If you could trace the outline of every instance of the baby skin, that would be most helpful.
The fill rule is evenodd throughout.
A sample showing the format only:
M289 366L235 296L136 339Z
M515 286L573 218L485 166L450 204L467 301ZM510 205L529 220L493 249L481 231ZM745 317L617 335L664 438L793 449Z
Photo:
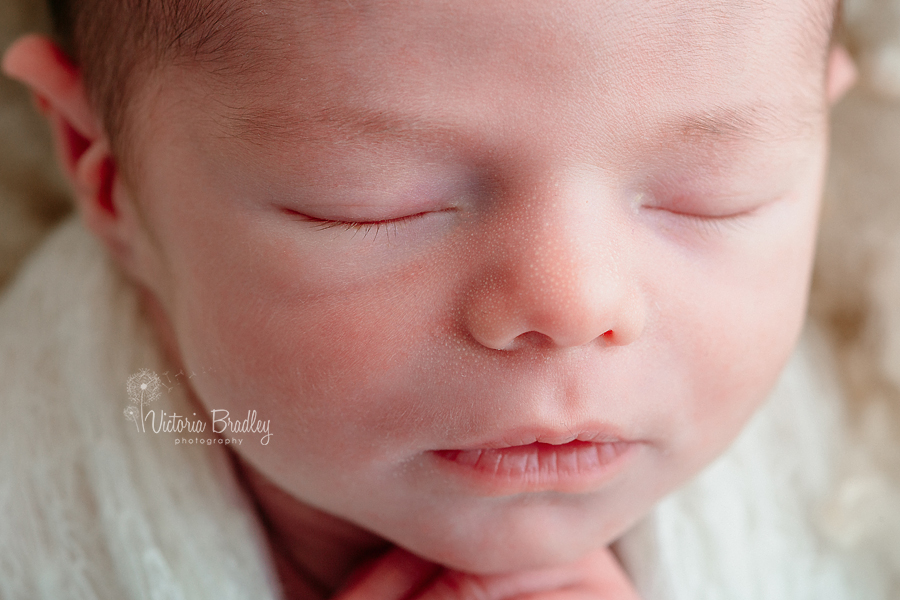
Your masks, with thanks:
M133 93L128 157L118 156L82 86L79 70L45 38L24 37L5 55L5 72L29 85L49 119L84 221L136 285L170 361L186 371L215 373L190 380L196 403L242 415L253 409L273 424L271 442L232 449L245 488L259 509L288 598L353 600L555 600L636 598L636 593L608 545L724 450L767 396L795 343L804 317L827 148L828 108L854 80L846 52L831 41L832 1L515 0L247 2L242 7L241 53L167 63L149 73Z

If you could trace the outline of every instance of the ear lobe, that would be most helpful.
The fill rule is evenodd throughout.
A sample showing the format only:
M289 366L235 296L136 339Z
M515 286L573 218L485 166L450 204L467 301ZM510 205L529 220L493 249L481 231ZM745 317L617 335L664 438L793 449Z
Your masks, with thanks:
M826 94L829 105L834 105L856 84L858 72L854 61L847 50L843 45L837 44L832 47L829 54L826 77Z

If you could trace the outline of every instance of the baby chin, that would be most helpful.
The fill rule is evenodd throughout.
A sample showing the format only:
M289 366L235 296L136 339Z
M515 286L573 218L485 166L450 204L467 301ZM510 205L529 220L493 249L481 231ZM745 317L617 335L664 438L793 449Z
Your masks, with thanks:
M406 546L415 553L437 563L466 572L482 574L492 574L563 565L579 559L588 553L608 545L624 532L639 515L623 514L619 511L602 507L604 502L596 498L566 497L547 492L503 500L480 510L474 518L469 511L447 516L429 529L417 532Z
M477 451L437 451L423 459L430 476L416 476L419 469L412 467L408 473L416 483L399 492L377 516L369 513L375 522L360 523L401 546L429 560L465 572L491 574L563 565L611 543L647 512L663 490L657 489L662 477L656 481L637 476L647 465L647 449L641 444L612 448L590 448L589 443L578 440L556 445L536 443ZM539 469L541 461L550 462Z

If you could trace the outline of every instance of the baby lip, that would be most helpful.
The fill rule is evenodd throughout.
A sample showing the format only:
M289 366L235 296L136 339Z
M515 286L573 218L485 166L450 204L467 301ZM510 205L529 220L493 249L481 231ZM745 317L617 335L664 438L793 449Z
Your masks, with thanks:
M628 444L624 442L605 442L601 443L583 442L573 440L567 443L555 444L547 444L543 442L537 442L530 444L492 448L483 448L467 450L447 450L438 452L462 464L475 465L481 458L511 451L518 451L540 447L549 448L554 446L559 447L577 447L581 448L588 447L596 448L604 457L614 455L619 448Z
M512 432L491 441L462 445L458 450L481 450L510 448L530 445L536 443L557 446L568 444L572 442L605 443L617 443L629 441L607 428L601 429L597 428L591 429L586 428L563 432L548 430L535 431L533 430Z
M504 481L524 481L534 486L552 489L583 478L593 479L600 476L624 454L628 451L632 444L628 442L590 442L574 440L567 443L553 445L540 442L517 446L463 450L448 450L435 452L438 456L456 465Z

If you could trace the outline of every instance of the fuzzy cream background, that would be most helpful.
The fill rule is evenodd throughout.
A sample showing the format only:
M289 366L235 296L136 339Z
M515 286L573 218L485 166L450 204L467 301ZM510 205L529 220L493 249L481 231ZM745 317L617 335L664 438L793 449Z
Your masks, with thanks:
M871 560L889 563L888 569L900 577L900 0L845 0L845 42L858 61L861 73L859 86L834 110L832 163L828 181L810 311L812 318L822 324L838 356L839 369L857 442L842 466L844 478L823 514L823 523L832 536L849 550L871 552ZM22 88L0 76L0 286L4 286L22 260L52 226L71 210L65 185L56 168L46 129ZM42 0L0 0L0 51L22 32L46 29L46 16Z
M861 75L857 87L832 113L832 155L826 191L809 315L824 327L836 351L855 442L842 465L844 477L825 516L825 523L837 540L849 549L871 552L871 561L887 562L887 570L894 573L894 592L900 595L900 0L845 0L843 40L855 58Z

